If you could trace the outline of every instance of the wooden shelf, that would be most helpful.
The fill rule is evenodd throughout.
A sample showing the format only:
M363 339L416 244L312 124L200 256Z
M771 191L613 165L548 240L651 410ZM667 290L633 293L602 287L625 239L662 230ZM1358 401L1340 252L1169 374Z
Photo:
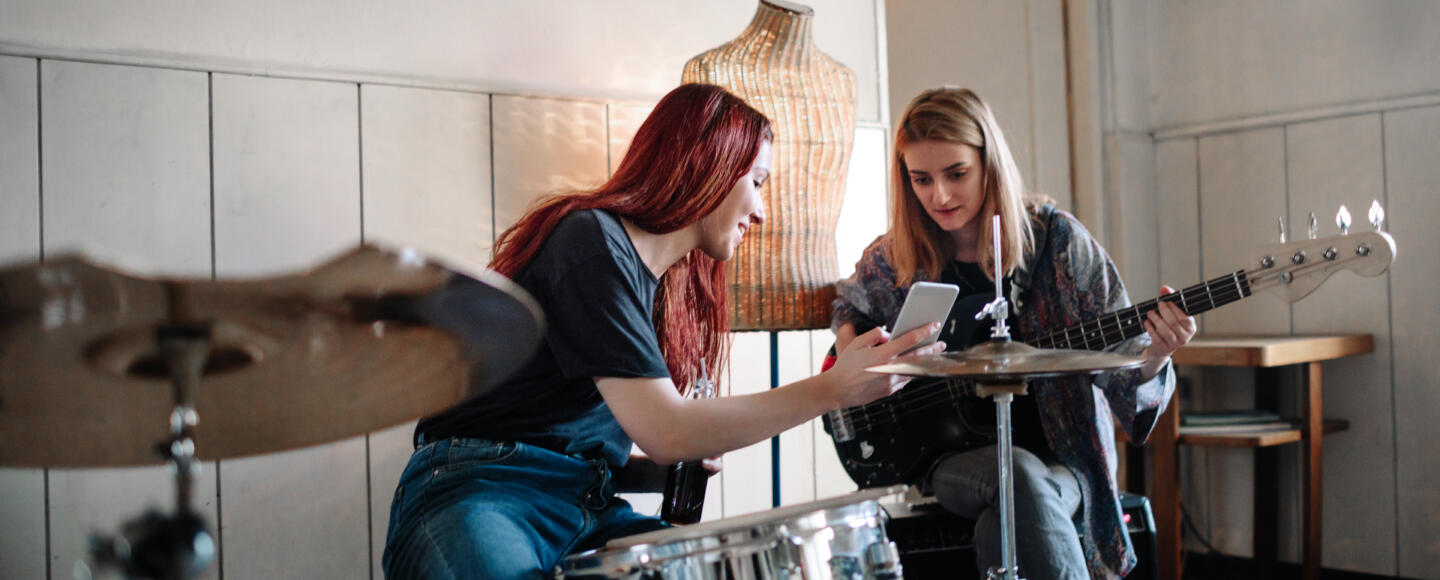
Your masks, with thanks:
M1368 334L1351 335L1295 336L1200 336L1175 351L1173 358L1175 365L1271 367L1307 362L1319 361L1372 352L1373 348L1373 337Z
M1183 426L1176 440L1177 444L1203 446L1246 447L1267 447L1297 442L1303 440L1303 430L1299 428L1256 431L1245 431L1206 433L1185 433ZM1322 433L1326 435L1347 430L1349 426L1348 421L1343 419L1324 419Z

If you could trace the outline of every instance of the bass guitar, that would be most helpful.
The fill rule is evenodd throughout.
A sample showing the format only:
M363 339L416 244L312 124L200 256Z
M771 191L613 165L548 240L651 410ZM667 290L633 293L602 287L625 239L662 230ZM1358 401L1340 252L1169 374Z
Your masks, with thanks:
M832 411L823 416L824 426L848 475L862 488L912 482L943 453L966 451L995 443L994 406L975 395L974 381L955 379L917 379L895 394L862 406ZM1100 350L1144 333L1143 320L1147 313L1156 309L1160 300L1173 303L1192 316L1247 298L1257 292L1273 293L1290 304L1310 294L1336 271L1349 270L1363 276L1375 276L1387 271L1395 256L1395 243L1390 235L1377 231L1263 246L1251 252L1250 266L1173 293L1035 337L1019 337L1020 341L1038 348Z

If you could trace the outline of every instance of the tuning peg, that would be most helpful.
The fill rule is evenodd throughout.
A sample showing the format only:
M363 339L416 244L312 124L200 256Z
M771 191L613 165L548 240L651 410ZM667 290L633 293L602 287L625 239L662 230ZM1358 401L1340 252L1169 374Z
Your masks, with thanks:
M1342 204L1339 208L1336 217L1336 223L1343 235L1348 235L1348 230L1351 224L1351 216L1346 206Z
M1286 231L1284 222L1283 217L1279 217L1277 220L1279 235L1279 240L1281 244L1286 243Z
M1313 211L1308 214L1308 233L1309 239L1314 240L1317 236L1317 229L1318 221L1314 212Z
M1372 205L1369 210L1368 215L1370 223L1374 226L1376 231L1381 231L1381 224L1383 223L1385 216L1385 212L1383 208L1379 203L1378 200L1372 200Z

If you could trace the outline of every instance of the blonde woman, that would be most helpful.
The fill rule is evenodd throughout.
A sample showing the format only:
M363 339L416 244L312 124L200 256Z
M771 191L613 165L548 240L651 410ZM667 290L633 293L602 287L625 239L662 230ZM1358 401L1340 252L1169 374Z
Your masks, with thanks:
M897 123L891 179L892 221L890 229L865 250L852 277L841 282L832 318L841 352L859 334L893 324L908 289L916 280L955 283L962 291L940 335L950 350L962 350L989 337L989 323L975 323L971 308L993 299L992 216L1000 215L1003 290L1011 304L1010 324L1017 338L1032 336L1131 306L1113 261L1078 221L1043 198L1028 195L1005 139L989 107L969 89L945 87L924 91L911 102ZM1139 369L1086 377L1031 382L1030 395L1015 398L1013 413L1016 531L1020 574L1029 579L1120 577L1135 566L1135 555L1122 525L1113 469L1116 457L1112 427L1116 418L1133 441L1144 442L1175 387L1170 355L1194 335L1195 321L1173 305L1161 300L1145 317L1145 333L1106 349L1141 355L1146 361ZM975 520L977 563L982 570L1001 564L996 448L946 450L911 482L935 496L949 511Z

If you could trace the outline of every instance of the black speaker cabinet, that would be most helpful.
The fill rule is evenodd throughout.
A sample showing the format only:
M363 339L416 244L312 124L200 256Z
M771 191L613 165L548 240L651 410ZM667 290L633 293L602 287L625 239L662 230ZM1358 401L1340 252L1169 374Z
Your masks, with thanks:
M890 511L891 517L886 526L887 537L896 543L900 556L904 577L911 580L937 578L969 578L976 570L973 540L974 521L951 514L936 504L931 508L921 511Z
M967 578L977 573L973 542L974 521L945 512L938 504L932 503L923 509L909 509L886 506L891 516L886 526L886 534L898 547L905 578L912 580ZM1122 516L1138 559L1137 566L1125 580L1153 580L1157 578L1157 561L1156 528L1148 499L1143 496L1122 492L1119 496L1122 510Z
M1138 560L1136 568L1127 576L1125 580L1153 580L1158 578L1158 554L1156 528L1150 504L1146 497L1121 491L1119 495L1123 518Z

